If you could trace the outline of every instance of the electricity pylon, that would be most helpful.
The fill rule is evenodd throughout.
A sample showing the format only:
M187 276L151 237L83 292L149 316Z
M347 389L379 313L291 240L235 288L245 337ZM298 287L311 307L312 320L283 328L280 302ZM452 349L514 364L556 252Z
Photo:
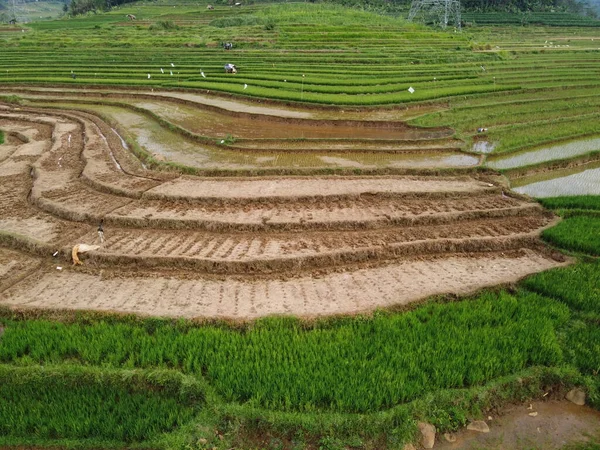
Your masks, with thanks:
M413 0L408 19L411 21L418 17L422 18L425 22L431 22L444 28L446 28L449 24L453 24L456 28L460 28L461 24L460 7L460 0Z
M11 0L9 6L10 15L10 19L16 22L23 22L27 21L27 17L25 9L25 5L23 0Z

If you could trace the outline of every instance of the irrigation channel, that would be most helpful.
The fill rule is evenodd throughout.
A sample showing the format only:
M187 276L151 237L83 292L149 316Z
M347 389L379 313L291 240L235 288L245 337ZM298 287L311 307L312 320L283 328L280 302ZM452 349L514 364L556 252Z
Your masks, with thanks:
M390 113L387 120L373 120L368 110L343 113L338 109L291 109L209 97L164 93L134 94L38 90L24 91L21 105L3 104L0 108L0 127L6 131L7 141L0 149L0 240L6 264L0 289L0 303L17 307L108 310L165 316L251 318L274 314L310 316L350 313L406 304L437 294L464 294L488 286L512 282L526 275L563 264L539 239L539 233L559 220L532 200L508 190L505 179L490 171L472 169L481 163L481 156L466 153L450 128L421 128L410 126ZM82 266L71 266L71 251L78 244L99 246L81 256ZM96 229L102 219L106 241L101 243Z

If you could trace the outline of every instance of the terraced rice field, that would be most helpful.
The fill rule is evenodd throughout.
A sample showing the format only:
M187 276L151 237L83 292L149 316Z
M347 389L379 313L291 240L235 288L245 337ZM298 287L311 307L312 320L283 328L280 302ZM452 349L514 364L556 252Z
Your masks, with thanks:
M0 126L7 142L0 147L1 204L0 231L4 247L25 252L34 262L1 295L4 304L132 311L150 314L247 318L277 313L312 315L352 312L403 304L435 294L471 292L479 287L513 281L527 274L560 264L539 241L539 234L558 220L526 197L510 191L508 181L492 170L553 163L556 159L593 158L598 129L597 30L589 20L584 28L554 27L476 27L461 33L435 31L394 18L325 5L252 5L242 9L217 6L213 12L198 4L158 5L135 4L100 15L63 21L31 23L19 36L7 35L0 53ZM84 267L69 267L70 249L77 243L99 244L95 228L104 219L107 241L84 257ZM225 74L222 64L233 61L241 69L237 75ZM585 137L591 144L555 144ZM229 52L220 46L238 36ZM140 18L134 23L123 19L129 12ZM515 184L526 173L508 174ZM87 299L75 300L91 284ZM159 27L165 20L174 23L170 30Z
M538 205L509 192L493 174L460 173L434 175L427 172L374 174L369 176L348 175L249 176L252 170L239 171L236 177L211 177L147 168L133 154L117 132L99 116L88 111L5 106L0 113L0 123L8 138L0 168L3 183L1 233L3 245L26 252L21 274L3 288L1 303L17 307L113 310L166 316L251 318L272 314L324 315L363 311L378 307L401 305L436 294L471 292L483 286L510 282L527 274L558 265L540 243L539 233L556 221ZM348 141L349 147L358 140L376 148L369 135L377 127L400 138L408 127L398 122L358 123ZM70 266L70 249L78 243L99 244L100 248L86 255L84 267ZM302 123L309 133L315 126L322 135L337 122ZM426 142L447 141L447 131L427 131ZM95 228L103 218L106 242L100 244ZM336 144L344 147L347 141L338 137ZM409 130L411 141L419 130ZM392 140L389 145L403 145L402 141Z
M492 441L506 431L499 419L504 404L562 399L574 387L586 391L586 404L598 408L598 263L598 197L555 197L535 202L549 181L552 196L598 188L599 21L560 14L533 13L516 18L525 26L508 25L515 17L474 14L466 29L439 31L392 17L326 4L256 4L237 7L159 0L116 7L108 13L0 28L0 400L0 446L189 449L273 448L401 448L420 439L416 424L424 420L436 427L437 445L474 419L490 417ZM555 428L550 409L533 418L528 404L519 406L531 425L519 443L531 435L549 437L558 444L578 437ZM598 414L582 407L585 438L596 439ZM74 266L72 250L92 246ZM224 74L224 63L238 64L239 74ZM501 26L477 25L490 18ZM96 232L102 223L105 241Z

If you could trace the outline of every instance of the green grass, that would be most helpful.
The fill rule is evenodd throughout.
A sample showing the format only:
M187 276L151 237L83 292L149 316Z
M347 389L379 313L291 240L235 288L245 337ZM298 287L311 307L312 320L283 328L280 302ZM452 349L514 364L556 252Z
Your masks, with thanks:
M564 302L572 309L583 312L591 312L600 315L600 263L596 262L594 263L580 263L572 266L556 269L538 274L528 278L523 283L524 287L528 289L546 296L554 298Z
M600 264L598 260L586 263L580 262L574 265L537 274L524 280L522 284L526 289L563 302L574 312L573 319L565 330L563 349L566 361L579 369L582 373L593 377L596 393L600 391L599 377L600 369ZM540 200L544 206L560 210L567 216L574 211L578 211L580 215L570 216L554 227L545 231L542 236L553 244L571 251L582 252L596 256L600 254L600 217L592 215L598 210L600 196L582 196L578 197L549 198ZM596 407L600 406L598 394L593 394L597 396L591 401Z
M600 443L588 442L583 442L581 443L569 444L562 448L561 450L600 450Z
M480 25L485 24L495 24L502 25L506 24L525 25L534 24L565 27L566 26L575 26L600 27L600 20L590 17L564 12L534 12L529 11L525 12L463 12L462 19L467 22Z
M360 317L306 325L297 320L276 318L260 320L243 332L208 326L180 331L171 326L158 326L150 331L143 327L103 323L86 326L37 321L7 323L0 350L0 360L6 363L60 364L68 359L99 366L123 367L172 367L194 374L203 374L227 401L244 402L271 409L308 411L322 408L340 411L368 412L388 408L438 389L474 386L533 365L555 365L561 361L561 351L555 336L556 329L568 319L568 309L555 302L533 295L516 296L489 293L475 300L448 304L433 304L405 314L377 315L373 318Z
M200 384L193 379L174 372L164 371L149 372L133 371L121 371L63 365L55 367L49 366L35 366L19 367L0 365L0 372L0 442L16 438L35 439L60 439L104 441L115 443L130 443L147 441L157 437L162 433L171 431L189 421L202 403L204 394Z
M600 217L574 216L565 219L554 227L546 230L542 233L542 237L549 242L554 245L575 251L590 254L596 256L600 256Z
M579 368L582 373L596 377L600 377L600 321L581 321L574 324L568 332L566 341L565 350L567 357L572 364Z
M513 152L524 148L537 146L580 136L593 135L597 133L598 109L596 105L600 104L600 97L583 95L578 98L564 98L562 92L549 89L538 95L537 99L523 99L522 92L506 93L503 98L490 98L487 103L479 104L479 99L466 100L446 111L429 114L413 120L414 124L424 126L446 125L456 129L459 136L469 140L479 127L486 127L485 139L496 144L494 153ZM581 93L588 93L587 88L581 87Z
M4 133L1 129L0 131L0 144L3 144L4 142Z
M576 196L543 198L539 200L542 205L547 208L556 210L565 209L572 209L600 211L600 196L586 195L588 196Z

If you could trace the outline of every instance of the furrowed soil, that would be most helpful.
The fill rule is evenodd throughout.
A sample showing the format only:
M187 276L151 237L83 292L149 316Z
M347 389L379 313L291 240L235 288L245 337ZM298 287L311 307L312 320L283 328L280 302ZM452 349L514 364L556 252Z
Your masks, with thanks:
M45 107L2 105L0 123L8 138L0 148L0 258L5 261L0 288L0 303L16 308L121 311L146 315L248 319L274 314L313 316L362 312L381 307L403 306L433 295L470 293L485 286L512 283L529 274L567 263L543 246L538 235L558 219L524 197L509 192L498 176L464 169L443 175L426 168L408 173L375 172L370 175L324 175L317 170L299 175L257 176L253 169L236 171L235 176L187 175L161 162L143 163L145 153L127 140L130 130L122 124L118 129L92 108ZM371 150L420 146L420 138L428 152L458 147L448 139L452 130L422 132L398 122L307 120L311 112L247 105L188 94L161 94L160 101L187 102L178 125L181 136L194 132L184 129L195 107L201 115L216 110L234 125L239 119L242 132L252 120L315 133L320 138L310 143L313 152L327 154L330 144L351 153L354 145ZM268 144L266 150L276 157L281 147L291 154L307 150L302 141L283 141L281 146ZM79 255L84 265L72 266L71 251L77 244L98 245L94 250ZM406 142L380 141L375 130ZM258 145L259 141L248 134L243 146ZM102 243L96 229L102 219L105 239ZM146 94L137 101L151 102Z
M405 305L432 295L449 293L469 294L483 287L511 282L532 272L553 267L557 264L530 249L517 252L480 255L447 255L443 258L427 260L411 260L389 263L375 268L348 268L344 271L323 274L318 272L292 278L210 277L177 271L118 272L100 267L91 269L89 274L74 270L57 271L54 266L49 266L2 293L2 303L20 308L118 311L146 315L177 317L209 317L251 319L274 314L297 315L309 317L364 312L377 308Z

